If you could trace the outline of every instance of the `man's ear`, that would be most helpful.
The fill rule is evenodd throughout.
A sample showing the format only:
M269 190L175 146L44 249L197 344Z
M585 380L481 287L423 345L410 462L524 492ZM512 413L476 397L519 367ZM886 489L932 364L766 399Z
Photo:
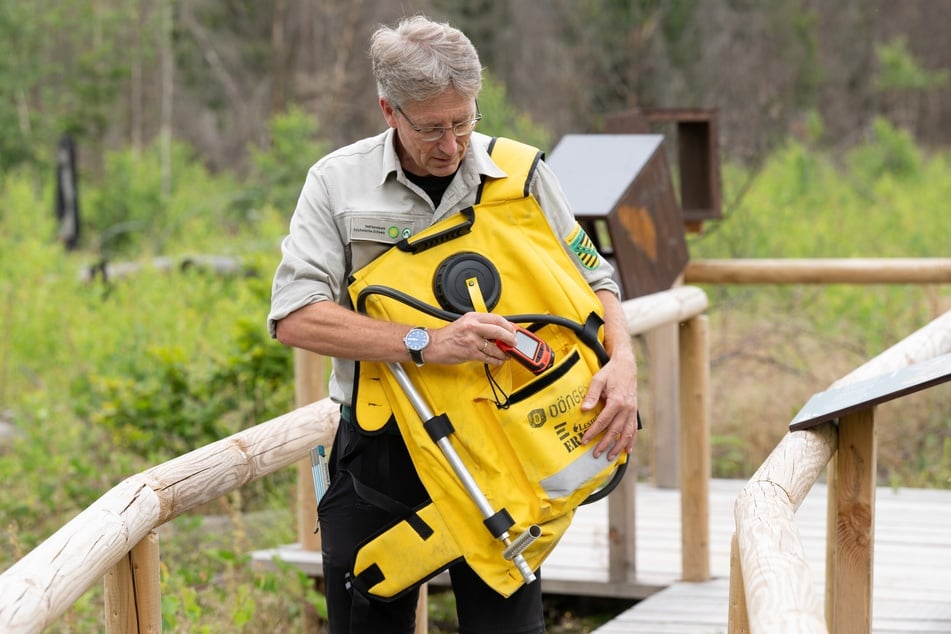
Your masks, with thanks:
M397 128L397 120L396 122L397 114L395 108L387 99L380 97L379 102L384 118L389 126L393 128Z

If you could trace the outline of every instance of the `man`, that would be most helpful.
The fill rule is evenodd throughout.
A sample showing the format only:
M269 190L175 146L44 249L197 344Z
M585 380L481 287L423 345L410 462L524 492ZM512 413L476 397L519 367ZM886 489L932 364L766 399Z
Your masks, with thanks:
M285 344L333 357L330 396L341 405L341 421L331 455L332 484L319 506L326 592L331 632L413 632L417 595L414 591L390 603L352 596L347 581L357 547L391 518L363 500L354 488L354 481L363 482L411 506L426 498L399 432L368 436L357 431L352 415L355 361L443 364L477 363L500 367L508 358L494 341L515 345L514 324L490 312L470 312L445 326L420 333L413 324L382 321L354 312L347 291L348 276L388 250L394 243L474 204L481 179L506 175L486 153L490 138L473 131L481 116L477 105L482 69L477 52L466 36L455 28L418 16L402 20L395 28L381 27L372 35L370 52L382 114L389 128L380 135L355 142L322 158L309 172L282 248L283 258L275 275L269 324L271 334ZM633 448L636 435L636 364L609 264L601 260L599 267L578 266L604 307L604 345L611 358L592 379L582 408L604 407L582 439L587 443L605 431L593 450L596 458L607 451L609 461ZM463 563L450 568L461 632L532 633L544 631L540 583L526 584L507 599L495 592ZM530 187L557 236L564 239L577 225L552 172L541 163ZM388 226L406 228L395 235L378 229Z

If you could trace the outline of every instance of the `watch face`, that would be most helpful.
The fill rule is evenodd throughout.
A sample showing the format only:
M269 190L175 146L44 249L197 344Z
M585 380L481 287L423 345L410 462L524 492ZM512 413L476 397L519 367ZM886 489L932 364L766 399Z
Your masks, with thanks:
M424 349L428 344L430 339L427 331L419 328L414 328L408 332L404 340L408 349L418 351Z

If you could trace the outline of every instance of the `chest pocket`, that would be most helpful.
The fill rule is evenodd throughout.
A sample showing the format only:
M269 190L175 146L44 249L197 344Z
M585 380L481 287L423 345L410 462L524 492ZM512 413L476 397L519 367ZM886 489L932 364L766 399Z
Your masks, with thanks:
M349 250L350 270L359 270L380 256L400 241L408 239L426 227L431 219L427 214L407 212L362 212L348 216L346 230L346 240Z

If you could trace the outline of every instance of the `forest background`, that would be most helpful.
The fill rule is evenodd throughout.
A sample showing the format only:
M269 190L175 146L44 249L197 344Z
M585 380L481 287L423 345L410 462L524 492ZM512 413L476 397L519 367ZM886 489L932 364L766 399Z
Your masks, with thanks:
M463 27L479 49L486 72L481 131L516 137L550 150L565 133L598 133L609 115L635 107L717 109L725 216L687 238L691 257L947 257L951 233L951 93L950 3L931 0L702 0L375 1L253 0L38 0L0 3L0 477L1 569L6 567L124 477L292 408L291 352L269 339L263 325L278 248L308 167L328 150L383 129L365 50L371 30L404 14L423 12ZM714 476L746 478L765 457L809 396L951 307L948 286L710 287ZM306 580L292 570L252 574L246 564L249 550L293 541L293 473L287 471L162 529L164 631L292 631L303 603L322 604ZM951 393L940 387L882 408L879 469L882 481L897 486L951 487ZM80 234L68 236L55 216L57 147L66 135L76 144ZM94 588L64 617L60 631L101 631L101 595ZM637 450L641 477L650 478L650 420ZM650 375L641 369L643 411L650 411ZM155 263L187 261L199 265L164 269ZM134 274L104 276L131 263Z

